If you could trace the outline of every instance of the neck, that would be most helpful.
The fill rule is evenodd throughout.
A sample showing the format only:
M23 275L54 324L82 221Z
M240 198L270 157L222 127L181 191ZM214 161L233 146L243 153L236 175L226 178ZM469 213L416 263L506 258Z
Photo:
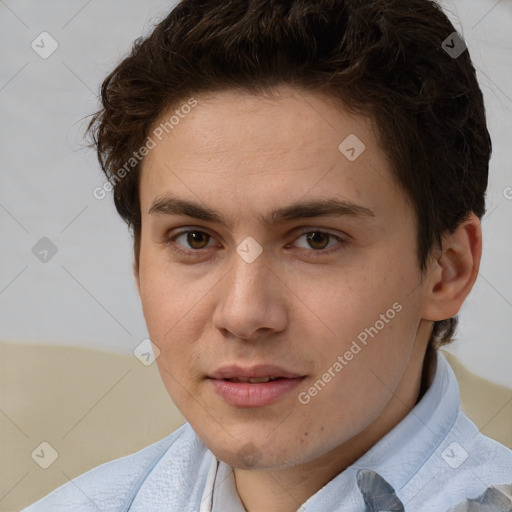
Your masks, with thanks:
M428 389L435 367L435 350L428 349L412 357L404 376L386 407L376 420L356 436L320 458L289 468L274 470L244 470L234 469L237 491L247 512L258 512L262 510L271 510L275 512L295 512L312 496L339 474L365 454L372 446L394 428L412 409Z

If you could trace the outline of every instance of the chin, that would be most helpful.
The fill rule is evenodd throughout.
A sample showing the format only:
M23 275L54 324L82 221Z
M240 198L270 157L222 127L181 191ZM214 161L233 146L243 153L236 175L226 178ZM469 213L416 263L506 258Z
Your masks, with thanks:
M223 450L220 457L225 463L235 468L244 470L261 469L265 466L265 453L257 446L251 442L247 442L235 450Z
M217 444L210 444L209 447L213 454L220 460L236 469L245 470L259 470L282 469L302 463L304 456L304 447L299 451L296 446L289 447L289 451L283 450L281 442L279 447L274 446L265 439L258 443L248 440L237 442L233 438L230 443L220 446Z

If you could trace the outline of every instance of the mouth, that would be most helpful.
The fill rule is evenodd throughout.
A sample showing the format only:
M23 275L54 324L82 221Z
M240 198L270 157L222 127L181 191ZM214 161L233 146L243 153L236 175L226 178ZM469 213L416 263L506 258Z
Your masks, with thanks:
M208 377L212 384L215 391L230 405L237 407L261 407L272 404L286 396L304 380L307 376L272 365L260 365L247 368L236 365L221 368Z
M245 367L238 365L223 366L209 376L209 378L219 380L225 380L235 382L240 382L263 383L280 379L294 379L304 377L304 375L274 365L266 364L262 364L249 367Z
M284 377L261 377L257 378L255 377L251 378L239 377L235 377L233 378L228 378L222 379L222 380L230 382L249 383L254 384L259 384L264 383L271 382L282 379Z

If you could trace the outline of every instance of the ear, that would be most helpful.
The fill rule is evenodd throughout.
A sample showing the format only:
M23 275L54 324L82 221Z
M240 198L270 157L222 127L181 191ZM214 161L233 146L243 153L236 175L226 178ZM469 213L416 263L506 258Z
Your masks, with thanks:
M459 311L464 301L472 289L478 275L482 249L482 240L481 223L477 216L472 212L454 232L443 237L443 247L432 263L428 273L427 281L426 296L423 307L423 319L430 321L437 321L454 317Z
M134 259L132 267L133 274L136 284L139 296L140 296L140 280L139 269Z

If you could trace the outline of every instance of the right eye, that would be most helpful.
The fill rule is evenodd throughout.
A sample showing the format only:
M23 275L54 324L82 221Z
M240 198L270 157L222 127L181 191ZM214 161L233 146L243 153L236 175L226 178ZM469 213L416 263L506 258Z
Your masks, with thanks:
M196 229L187 229L167 236L165 242L171 249L181 255L194 257L198 256L202 256L203 249L209 248L206 246L210 240L214 240L212 236L204 231ZM192 249L185 249L183 244L187 245ZM182 243L178 243L180 239L182 239Z

